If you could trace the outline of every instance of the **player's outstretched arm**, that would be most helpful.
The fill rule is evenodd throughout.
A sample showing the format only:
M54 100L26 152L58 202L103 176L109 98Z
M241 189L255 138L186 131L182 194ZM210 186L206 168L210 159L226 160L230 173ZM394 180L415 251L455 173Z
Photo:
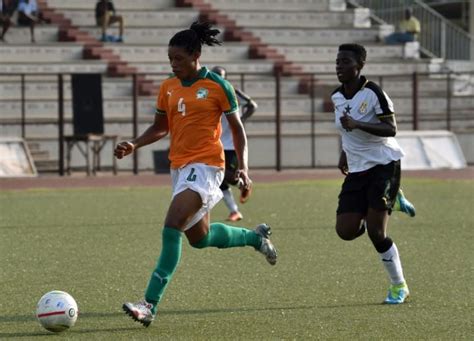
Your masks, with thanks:
M114 155L119 159L132 153L137 149L141 147L155 142L159 140L167 135L169 130L167 116L165 115L155 115L155 120L153 124L145 130L145 132L137 138L130 141L123 141L118 143L114 151Z
M245 103L243 106L243 110L241 119L243 123L244 122L251 116L252 116L258 107L257 103L249 96L245 93L243 92L239 89L235 89L235 91L239 99L245 101Z

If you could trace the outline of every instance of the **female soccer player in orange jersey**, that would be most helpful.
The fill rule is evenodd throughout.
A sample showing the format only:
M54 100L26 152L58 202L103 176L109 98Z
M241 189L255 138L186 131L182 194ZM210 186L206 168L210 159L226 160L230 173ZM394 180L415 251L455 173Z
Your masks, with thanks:
M222 113L226 115L233 137L238 160L238 175L247 189L251 184L248 174L246 134L238 113L238 106L234 90L230 83L201 65L199 61L203 44L212 46L220 43L215 37L220 31L211 28L210 24L194 22L189 29L181 31L174 35L169 43L168 54L171 67L174 75L161 84L157 100L155 121L142 135L133 140L119 143L114 152L116 157L120 159L141 147L157 141L170 133L170 153L172 184L172 200L164 223L161 254L149 281L144 300L135 303L129 302L123 304L123 310L135 320L148 327L154 319L158 304L179 262L181 254L182 234L186 236L191 246L199 249L209 247L225 248L251 246L264 255L271 265L276 264L277 256L276 250L269 238L271 228L265 224L260 224L254 230L230 226L220 223L210 223L210 211L223 196L219 187L224 177L224 152L220 141L221 129L220 121Z

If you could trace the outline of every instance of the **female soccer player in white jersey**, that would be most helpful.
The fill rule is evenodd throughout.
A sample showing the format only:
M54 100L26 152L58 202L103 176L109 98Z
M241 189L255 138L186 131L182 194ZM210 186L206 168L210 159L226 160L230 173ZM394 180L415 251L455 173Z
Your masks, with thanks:
M405 154L395 139L397 130L392 101L380 87L360 74L366 60L366 51L363 46L356 44L344 44L339 46L336 62L337 79L343 84L334 91L331 98L335 109L335 123L342 136L342 150L339 163L339 167L346 176L340 193L337 211L336 232L342 240L352 240L363 234L366 228L371 240L389 276L391 284L384 302L388 304L399 304L404 302L410 294L404 276L397 246L387 234L389 215L395 204L400 185L400 160Z

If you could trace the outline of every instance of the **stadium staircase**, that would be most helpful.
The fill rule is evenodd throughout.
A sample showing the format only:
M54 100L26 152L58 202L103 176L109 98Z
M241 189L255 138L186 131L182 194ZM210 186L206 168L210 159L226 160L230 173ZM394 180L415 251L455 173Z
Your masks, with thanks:
M272 74L276 68L284 75L281 85L282 95L281 104L284 165L289 167L310 166L310 157L301 155L301 149L310 149L309 135L312 129L316 131L318 147L316 165L333 165L337 163L338 139L333 126L333 116L328 110L329 94L338 84L334 74L334 62L338 45L345 42L360 42L368 49L368 64L363 73L383 85L394 101L398 113L399 129L412 129L412 89L406 78L395 75L437 71L443 66L434 60L405 59L403 46L386 46L376 41L381 32L379 26L356 27L361 13L343 6L343 2L335 0L243 0L237 1L215 0L114 0L117 12L125 18L125 43L99 43L100 30L95 24L94 12L95 0L72 1L52 0L39 0L40 6L51 24L36 26L36 45L29 44L28 28L12 27L6 37L10 43L0 45L0 73L26 73L25 91L26 134L40 171L57 170L57 77L38 73L50 72L81 73L86 72L103 73L104 120L106 132L129 138L132 133L132 83L130 75L136 72L148 74L138 78L139 88L138 111L139 131L143 131L153 119L155 94L160 82L168 71L167 45L171 36L198 18L212 22L221 30L225 44L220 47L207 47L203 48L202 63L208 66L221 65L229 71L231 82L255 98L259 105L258 111L246 124L251 149L250 162L255 167L267 167L274 163L275 133L275 80ZM427 76L419 79L419 109L424 118L419 129L445 129L446 103L446 79L441 76ZM7 136L21 136L21 83L19 77L1 75L0 80L0 133ZM473 108L473 97L453 95L450 99L453 110L453 129L474 129ZM65 97L66 135L72 131L71 86L66 75ZM302 73L315 73L316 98L312 101L308 95L310 80ZM152 168L152 153L145 152L141 158L141 167ZM121 163L121 167L131 169L131 159ZM84 162L77 156L73 156L73 166ZM118 33L115 24L110 33ZM315 116L311 117L311 109L315 107ZM380 79L380 74L393 76ZM108 146L104 153L112 153ZM245 79L240 78L240 73L245 73Z

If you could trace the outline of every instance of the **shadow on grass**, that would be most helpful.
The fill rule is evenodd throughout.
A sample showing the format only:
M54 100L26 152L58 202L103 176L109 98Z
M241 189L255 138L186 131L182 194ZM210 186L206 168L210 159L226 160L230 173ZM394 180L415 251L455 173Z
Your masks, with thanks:
M252 308L230 308L208 309L181 310L159 310L158 315L190 315L213 314L221 314L230 313L247 312L270 311L293 310L297 310L314 309L318 306L294 306L292 307L274 307Z
M361 302L359 303L344 304L314 305L266 307L258 308L247 308L243 307L239 308L234 307L210 309L168 310L159 310L159 315L186 315L203 314L224 313L270 311L293 310L327 309L336 308L344 308L370 306L388 306L381 303L371 302ZM109 312L79 312L79 319L98 318L108 318L112 317L123 316L125 312L119 311L113 311ZM14 315L10 316L6 315L7 316L0 316L0 323L15 322L27 322L36 321L35 315Z
M371 306L387 306L380 303L359 303L345 304L323 305L280 306L276 307L250 308L230 308L208 309L182 310L160 310L159 315L193 315L212 314L243 313L248 312L271 311L307 310L320 309L332 309ZM74 329L66 332L69 334L88 334L106 332L119 332L136 330L137 326L133 327L116 328L94 329ZM123 312L87 312L78 314L80 319L105 318L122 316L127 317ZM56 335L52 333L46 332L24 333L0 333L0 339L5 338L46 337ZM30 315L17 315L15 316L0 316L0 323L11 322L28 322L37 320Z
M79 312L79 319L88 318L100 318L115 317L124 315L124 313L120 311L113 312ZM14 315L10 316L0 316L0 323L15 322L27 322L36 321L36 317L33 315Z
M321 305L317 306L317 308L322 309L344 308L352 308L350 307L356 308L374 306L378 306L382 307L384 306L388 306L388 305L378 302L374 302L370 303L368 302L364 303L360 302L362 303L342 304L337 304Z
M262 307L264 308L230 308L208 309L184 310L159 310L159 315L190 315L229 313L248 312L271 311L281 311L302 310L325 309L350 308L352 307L356 308L360 307L379 306L388 306L382 303L368 302L362 302L360 303L345 304L323 305L316 305L294 306Z
M69 330L63 333L59 333L57 334L45 331L44 332L24 333L15 333L17 332L9 333L4 333L0 332L0 339L7 338L19 338L42 337L49 337L57 335L62 336L78 334L82 334L103 333L103 332L110 333L119 333L127 331L131 331L139 329L144 329L140 326L130 327L121 328L113 327L115 328L93 329L77 329Z
M42 229L46 228L51 229L59 229L64 227L64 224L28 224L27 227L24 223L19 225L8 225L0 226L0 230L23 228L28 229ZM92 227L115 226L131 226L133 223L133 226L138 225L149 225L153 226L154 222L130 222L108 223L99 222L97 223L87 223L87 227ZM72 222L68 222L67 225L69 227L83 227L84 223L80 222L76 223Z

